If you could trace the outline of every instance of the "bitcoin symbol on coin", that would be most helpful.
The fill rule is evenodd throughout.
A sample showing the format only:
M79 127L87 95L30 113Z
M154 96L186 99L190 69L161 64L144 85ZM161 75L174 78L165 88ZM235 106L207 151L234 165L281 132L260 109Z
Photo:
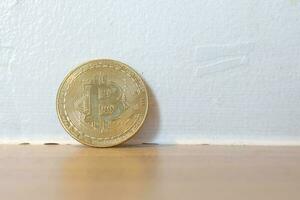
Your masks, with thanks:
M118 119L121 115L128 107L125 94L120 86L113 82L108 80L107 75L101 75L95 76L93 80L85 80L82 88L82 97L75 102L75 106L81 114L82 121L89 124L93 127L99 130L99 133L103 133L105 130L109 130L111 121Z

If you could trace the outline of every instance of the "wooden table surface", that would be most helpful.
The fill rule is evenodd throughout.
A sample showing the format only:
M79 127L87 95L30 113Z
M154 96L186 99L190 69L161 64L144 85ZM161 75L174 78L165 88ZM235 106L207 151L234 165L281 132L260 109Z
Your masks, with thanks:
M152 145L130 146L102 149L90 148L79 145L0 145L0 199L6 200L23 199L65 199L140 199L201 199L205 200L212 199L225 199L232 200L251 199L274 200L279 199L300 200L300 147L266 147L232 146L166 146Z

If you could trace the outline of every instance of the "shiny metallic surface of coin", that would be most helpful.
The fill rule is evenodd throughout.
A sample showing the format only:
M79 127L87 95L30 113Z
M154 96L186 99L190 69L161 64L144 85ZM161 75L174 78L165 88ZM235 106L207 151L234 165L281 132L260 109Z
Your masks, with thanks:
M117 145L131 138L141 127L146 117L148 108L148 98L146 86L140 76L132 68L127 65L117 61L105 59L100 59L87 62L81 65L69 73L60 85L57 95L56 104L58 117L62 125L69 134L80 143L96 147L108 147Z

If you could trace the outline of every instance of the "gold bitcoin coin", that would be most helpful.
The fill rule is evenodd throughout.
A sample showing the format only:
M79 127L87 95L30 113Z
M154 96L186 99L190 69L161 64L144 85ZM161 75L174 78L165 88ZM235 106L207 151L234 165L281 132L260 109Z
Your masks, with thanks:
M148 97L146 88L144 83L140 76L133 69L127 65L117 61L105 59L101 59L88 62L81 65L69 73L63 81L59 88L56 103L58 116L62 125L69 134L78 141L83 144L96 147L108 147L120 144L133 136L141 127L146 117L148 108Z

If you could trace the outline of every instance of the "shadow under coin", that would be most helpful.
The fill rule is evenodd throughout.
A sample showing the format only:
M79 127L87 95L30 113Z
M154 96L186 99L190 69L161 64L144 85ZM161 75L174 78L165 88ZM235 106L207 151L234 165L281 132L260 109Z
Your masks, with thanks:
M141 128L137 134L133 136L130 140L125 143L128 144L133 144L148 143L152 143L155 139L156 138L159 131L160 121L160 116L159 105L154 93L153 92L149 86L145 83L148 93L149 102L148 105L148 111L147 116Z
M57 195L66 199L101 199L101 197L107 199L122 199L126 197L126 199L144 199L145 196L152 196L158 188L156 181L159 177L158 168L160 167L161 163L158 150L154 147L138 148L108 148L102 149L83 147L76 147L62 162L61 181L59 181L59 190Z

